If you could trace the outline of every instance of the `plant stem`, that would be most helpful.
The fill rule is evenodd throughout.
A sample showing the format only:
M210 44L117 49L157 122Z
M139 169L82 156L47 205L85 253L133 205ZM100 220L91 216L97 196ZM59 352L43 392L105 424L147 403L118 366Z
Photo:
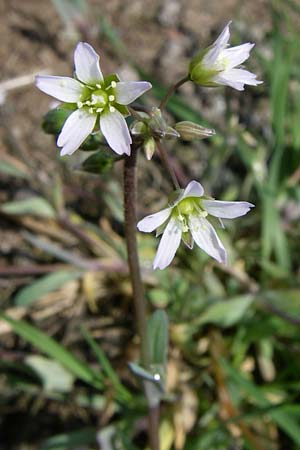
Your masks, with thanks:
M131 155L124 160L124 204L125 226L126 241L128 258L128 263L133 293L133 297L135 313L140 340L141 350L141 361L144 368L149 370L150 361L147 331L147 325L146 304L144 292L144 288L141 277L138 255L136 232L136 225L137 221L136 214L137 186L136 167L137 153L137 149L133 144L131 150ZM148 418L149 430L149 438L151 450L159 450L159 405L154 408L149 405L149 414Z
M162 110L166 105L169 99L178 88L188 81L189 81L189 77L187 76L186 76L180 80L175 84L171 86L161 101L159 108Z
M144 289L141 277L140 270L137 247L136 230L136 225L137 221L136 216L137 183L136 176L136 169L137 149L132 145L132 151L130 156L125 159L124 166L124 203L125 225L126 243L127 247L128 261L130 275L133 293L133 298L138 330L141 342L141 360L142 364L145 368L149 368L149 362L147 328L146 303L144 295Z
M180 189L180 185L178 181L177 177L173 168L171 164L170 163L168 156L165 149L159 141L156 141L156 145L159 152L160 156L162 160L172 179L172 181L176 190L178 190Z

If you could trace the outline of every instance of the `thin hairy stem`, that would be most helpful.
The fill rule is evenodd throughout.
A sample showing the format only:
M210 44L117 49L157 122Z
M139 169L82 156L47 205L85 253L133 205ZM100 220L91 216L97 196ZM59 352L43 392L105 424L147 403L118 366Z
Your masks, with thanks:
M168 101L173 94L177 89L188 81L189 81L189 77L187 76L186 76L180 80L175 84L171 86L161 101L159 107L161 110L164 109Z
M170 162L166 151L162 144L158 141L156 141L156 145L159 152L161 158L165 167L169 173L173 183L176 190L180 189L180 185L178 181L177 177L173 168Z
M144 293L144 288L141 277L137 247L136 228L137 219L136 214L137 184L136 171L137 149L132 145L132 154L124 160L124 203L125 225L126 240L128 259L128 263L133 293L133 297L136 320L141 346L141 361L143 366L147 369L149 369L150 362L147 332L147 326L146 303ZM149 424L149 438L151 450L159 450L159 405L154 408L149 405L148 426Z

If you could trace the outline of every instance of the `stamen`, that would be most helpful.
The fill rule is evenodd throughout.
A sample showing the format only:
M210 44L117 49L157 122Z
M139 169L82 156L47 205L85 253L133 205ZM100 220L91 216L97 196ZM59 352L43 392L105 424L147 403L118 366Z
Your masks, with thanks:
M83 107L83 104L80 100L78 103L77 101L77 105L79 109Z
M116 108L112 106L109 107L110 112L115 112L116 110Z
M114 81L111 82L111 87L114 88L116 87L117 83Z
M87 106L91 106L91 101L87 101L85 102Z
M89 108L89 113L92 114L94 113L94 109L92 108L93 107Z
M109 101L111 101L111 102L115 100L115 96L113 95L109 95Z
M96 86L98 89L101 89L101 85L97 83Z
M96 111L97 113L101 113L103 110L103 108L97 108Z

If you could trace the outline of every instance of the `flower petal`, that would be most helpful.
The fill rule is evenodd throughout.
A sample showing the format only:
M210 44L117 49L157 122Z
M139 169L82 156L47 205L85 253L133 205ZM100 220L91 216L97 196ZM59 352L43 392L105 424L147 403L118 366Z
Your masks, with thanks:
M132 142L129 132L127 124L123 116L119 111L115 110L114 112L108 112L100 116L100 125L101 131L107 141L109 146L118 154L124 154L130 155L130 145Z
M171 213L172 209L173 208L166 208L154 214L148 216L138 222L137 227L139 231L146 232L151 232L153 231L160 226L167 220Z
M236 89L240 91L244 90L244 84L253 85L255 86L260 84L263 82L256 79L256 75L246 70L242 69L236 69L232 68L234 69L227 70L220 73L214 77L213 81L219 84L226 85Z
M249 211L254 205L248 202L232 202L212 200L202 200L202 204L204 208L208 213L212 215L220 218L231 219L242 216L248 213Z
M204 189L200 183L194 180L190 182L185 189L180 200L187 197L202 197L204 193Z
M171 218L164 232L160 241L159 245L153 264L153 268L154 270L158 268L162 270L168 266L171 263L180 244L181 238L181 233L182 235L181 229L175 218Z
M191 215L189 218L189 227L193 238L196 244L209 255L215 259L219 262L226 264L227 258L226 251L222 243L218 237L212 225L204 218L197 216Z
M151 83L143 81L131 81L127 82L118 82L116 86L116 102L123 105L127 105L131 103L147 91L152 87Z
M226 60L226 68L230 69L241 64L246 60L249 58L251 49L253 48L255 44L253 43L247 43L232 47L231 48L225 49L222 51L220 56Z
M211 67L214 63L218 57L221 51L225 49L228 43L230 37L230 33L229 28L231 21L225 26L225 27L215 42L211 45L210 49L205 55L203 59L203 64L206 66L211 68Z
M42 91L49 95L54 97L61 101L71 103L76 103L80 98L83 89L83 85L78 81L72 78L68 77L55 76L41 75L37 75L35 79L36 86Z
M80 146L83 142L93 130L96 121L97 115L91 114L83 109L78 109L71 114L67 119L58 138L57 143L58 147L63 147L61 151L61 156L73 154Z
M95 84L103 81L103 76L100 68L99 61L99 55L95 51L92 46L87 43L83 42L79 42L76 47L74 54L74 60L76 76L77 76L79 80L87 84Z

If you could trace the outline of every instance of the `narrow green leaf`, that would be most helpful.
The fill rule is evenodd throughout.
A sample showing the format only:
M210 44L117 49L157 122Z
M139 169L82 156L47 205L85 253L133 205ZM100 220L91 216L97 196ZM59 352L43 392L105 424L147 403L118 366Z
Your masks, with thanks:
M75 376L85 382L97 388L101 388L103 386L99 374L91 369L87 363L83 362L52 338L48 336L43 332L22 320L16 320L0 312L0 318L8 322L16 333L24 339L30 342L30 343L41 351L60 363Z
M147 329L149 345L150 360L151 364L156 364L165 366L167 357L168 345L168 316L164 310L158 310L153 313L148 322L148 329Z
M23 200L8 202L1 205L1 209L4 213L14 215L19 215L28 214L38 216L40 217L55 218L56 214L53 208L44 198L40 197L32 197Z
M78 431L57 435L47 439L39 448L39 450L71 450L83 446L95 443L97 434L96 430L92 428L87 428Z
M116 390L116 391L123 399L127 401L131 399L131 395L127 389L123 386L117 374L114 370L105 354L104 353L101 348L96 342L88 331L83 327L81 327L81 331L85 339L91 348L95 355L101 368L102 368L106 375L109 379Z
M42 296L55 290L60 288L69 281L74 280L78 278L82 275L82 271L72 271L62 270L42 277L20 290L14 299L14 303L18 306L28 306L39 300Z
M29 178L29 174L26 172L22 170L9 161L8 161L2 160L4 161L0 161L0 173L2 173L6 175L10 175L19 178L27 179Z
M239 296L227 301L221 301L213 304L206 309L196 322L200 325L203 325L207 323L213 323L223 327L229 327L235 324L242 319L247 310L250 306L254 299L253 295L247 294L249 295Z

